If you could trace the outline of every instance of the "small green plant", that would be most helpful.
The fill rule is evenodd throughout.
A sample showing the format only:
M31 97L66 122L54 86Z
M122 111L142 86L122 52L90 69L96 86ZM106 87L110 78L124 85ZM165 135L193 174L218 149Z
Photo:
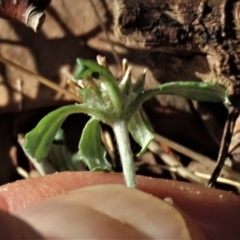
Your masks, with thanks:
M139 110L143 102L153 97L158 94L172 94L195 100L202 101L220 102L223 101L230 104L226 89L217 83L189 82L172 82L160 85L144 92L144 87L146 71L145 70L134 84L131 79L131 67L128 67L127 61L123 59L123 75L121 80L117 81L107 67L105 59L98 56L98 63L89 60L77 59L77 69L73 81L77 87L77 92L82 103L68 106L64 106L50 113L43 118L34 129L25 136L24 150L31 158L41 162L47 158L53 141L64 120L68 115L78 113L84 113L91 116L83 131L79 144L78 157L92 170L111 171L111 165L106 158L106 151L101 143L100 134L100 121L112 127L116 140L122 164L126 185L133 188L136 187L136 183L133 158L130 146L129 137L129 132L133 138L142 148L139 154L143 153L154 136L142 119Z

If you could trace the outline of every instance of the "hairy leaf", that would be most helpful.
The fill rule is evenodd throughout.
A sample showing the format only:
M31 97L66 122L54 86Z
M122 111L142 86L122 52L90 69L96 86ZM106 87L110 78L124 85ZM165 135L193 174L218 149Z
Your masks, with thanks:
M88 166L90 170L95 171L111 171L112 169L111 165L106 158L106 151L101 142L100 131L100 124L98 120L94 118L91 118L85 126L79 143L79 150L78 155L80 159L81 160Z
M163 84L158 87L160 95L161 94L172 94L181 96L190 99L199 101L220 102L224 102L228 104L230 104L230 100L229 100L226 88L216 82L173 82L169 83Z
M58 109L50 113L43 118L33 130L26 134L25 138L25 142L23 147L24 149L27 153L32 158L40 162L46 159L47 156L50 150L52 142L54 139L57 133L63 122L67 117L68 115L76 113L81 113L82 111L81 107L78 105L68 105L70 106L65 106Z
M228 104L231 104L228 96L227 89L223 86L216 82L172 82L168 83L162 84L154 88L147 91L142 94L131 104L130 108L133 112L138 110L142 103L147 100L159 94L163 94L176 95L190 99L199 101L220 102L224 102Z
M116 80L108 69L100 65L93 61L79 58L77 60L77 65L78 65L74 78L77 79L96 78L101 80L104 85L106 89L106 92L109 96L109 101L110 99L112 105L114 106L116 113L120 115L123 107L122 104L121 97L121 93Z
M137 111L130 120L128 125L128 129L133 138L142 148L140 152L139 151L138 156L144 153L146 150L149 144L153 139L154 137L153 133L149 130L149 128L144 121L139 111Z

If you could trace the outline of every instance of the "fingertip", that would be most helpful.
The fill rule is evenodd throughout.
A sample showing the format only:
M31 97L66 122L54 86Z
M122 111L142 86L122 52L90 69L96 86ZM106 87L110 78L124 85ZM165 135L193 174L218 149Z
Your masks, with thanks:
M175 208L167 203L151 195L135 189L131 189L121 185L111 184L86 187L62 194L37 204L28 207L17 212L17 215L26 221L45 236L80 238L107 238L112 239L114 236L123 239L129 238L142 239L180 239L184 240L191 239L204 239L200 231L189 231L188 227L192 227L193 223L189 220L187 225L181 213ZM53 224L58 226L57 232L53 227Z
M121 185L112 184L110 185L100 185L83 188L76 191L76 192L80 192L78 201L89 206L91 206L97 210L100 210L114 218L121 220L123 220L153 239L193 239L204 240L205 238L203 233L194 221L186 214L182 211L180 211L173 205L152 195L136 189L131 189ZM72 191L73 195L75 191Z

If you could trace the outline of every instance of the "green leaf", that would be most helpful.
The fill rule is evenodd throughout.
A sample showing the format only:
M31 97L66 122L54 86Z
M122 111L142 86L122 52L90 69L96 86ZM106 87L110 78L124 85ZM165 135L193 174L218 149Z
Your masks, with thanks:
M78 58L80 59L77 59L77 68L75 73L74 76L75 79L80 79L87 78L87 77L91 76L91 75L93 71L92 71L83 63L85 62L81 60L83 59Z
M149 144L153 139L154 137L153 133L149 130L149 128L144 121L139 111L137 111L130 120L128 125L128 129L133 138L142 148L140 152L139 151L138 156L142 155L146 150Z
M48 162L52 165L57 172L66 171L76 171L77 169L74 165L72 161L72 157L65 144L65 138L63 130L60 128L59 128L56 135L55 136L51 147L47 157L46 158L41 164Z
M86 106L93 108L98 109L98 111L100 111L107 112L105 111L107 104L107 99L104 103L103 99L100 99L98 95L95 94L95 92L91 91L92 90L86 87L81 90L81 94L83 98L84 102L84 105L88 105Z
M63 122L67 117L68 115L76 113L80 113L84 111L83 110L80 106L82 105L68 105L70 106L65 106L58 109L50 113L43 118L33 130L26 134L25 138L25 142L23 147L27 154L32 158L40 162L46 159L47 156L49 152L53 141L57 133Z
M163 94L172 94L181 96L190 99L199 101L220 102L224 102L228 104L230 104L230 100L229 100L226 88L216 82L172 82L164 84L163 84L158 87L160 92L158 93Z
M117 88L117 82L110 71L106 68L93 61L85 59L79 58L77 60L77 69L74 75L74 78L77 79L83 79L92 78L101 79L104 84L109 85L110 83L111 88Z
M78 155L80 159L81 160L88 166L91 171L111 171L112 169L111 165L106 158L106 151L102 144L101 145L100 128L100 124L98 120L94 118L91 118L85 126L79 143L79 148Z
M129 108L130 108L132 112L137 111L143 102L153 97L158 94L163 94L176 95L184 97L190 99L199 101L220 102L224 102L228 104L231 104L228 96L227 89L223 86L216 82L169 82L171 83L162 84L141 94L130 106Z
M78 58L77 61L77 68L75 73L74 76L75 79L95 78L100 78L99 74L100 75L102 75L106 77L107 78L114 78L110 72L109 70L95 62L87 59Z
M146 71L144 71L139 77L136 82L133 86L132 90L134 93L139 94L144 90L145 81L146 77Z
M121 94L117 81L108 69L96 63L96 62L84 59L79 58L78 57L77 62L78 67L74 76L75 79L93 78L100 79L104 85L107 93L111 102L114 107L115 112L119 115L123 114L122 113L122 109L123 109L121 98Z
M62 129L60 128L57 133L51 145L51 147L48 155L45 160L41 162L37 162L36 159L32 159L31 156L28 155L26 151L24 151L28 158L41 175L45 175L63 171L75 171L79 170L77 165L76 167L74 163L73 164L72 157L65 144L64 133ZM23 147L22 144L21 147Z
M51 174L56 172L56 170L52 165L52 164L47 161L44 161L40 162L36 161L36 159L29 155L28 152L25 151L23 144L24 140L23 141L24 137L20 135L18 139L18 140L20 139L21 143L20 141L20 146L21 146L24 152L27 157L32 163L36 169L40 174L40 175L45 176L43 175Z

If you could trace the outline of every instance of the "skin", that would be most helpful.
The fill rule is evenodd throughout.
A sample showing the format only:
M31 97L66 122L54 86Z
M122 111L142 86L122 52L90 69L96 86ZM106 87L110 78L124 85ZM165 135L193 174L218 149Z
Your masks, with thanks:
M115 238L122 239L200 239L237 239L240 234L238 217L240 213L240 198L232 193L197 186L193 184L142 177L138 177L138 186L141 191L127 188L122 185L122 175L114 173L92 173L88 172L70 173L65 172L34 179L20 181L0 187L0 209L13 215L0 212L0 221L6 225L1 225L1 234L4 233L5 238L17 239L24 234L40 239L39 234L48 239L60 237L65 238L106 238L111 239ZM174 205L161 201L166 197L171 197ZM28 223L16 224L17 219L11 215L16 216Z

